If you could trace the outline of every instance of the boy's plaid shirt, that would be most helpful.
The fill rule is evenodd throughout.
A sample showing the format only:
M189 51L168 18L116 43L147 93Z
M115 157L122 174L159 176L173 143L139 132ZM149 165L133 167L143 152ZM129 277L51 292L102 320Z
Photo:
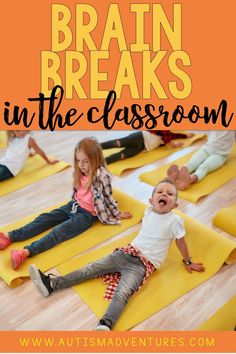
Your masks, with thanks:
M187 135L183 133L174 133L170 131L166 130L166 131L153 130L149 130L149 132L155 135L156 135L160 136L164 144L165 145L169 143L173 140L176 139L180 139L187 138Z
M130 255L137 256L138 256L144 265L146 271L143 279L137 291L139 290L146 281L147 279L152 273L155 269L155 268L152 263L145 258L136 248L129 244L127 247L123 247L115 249L114 252L118 250L121 250ZM118 272L111 274L106 274L98 277L102 277L104 282L107 286L106 291L105 289L104 299L111 301L113 297L115 291L117 287L120 280L121 276L119 272Z

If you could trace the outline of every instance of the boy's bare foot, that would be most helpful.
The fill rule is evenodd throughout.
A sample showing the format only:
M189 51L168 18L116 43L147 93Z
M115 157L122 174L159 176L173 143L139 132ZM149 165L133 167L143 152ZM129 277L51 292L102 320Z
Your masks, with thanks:
M191 182L190 181L190 176L187 167L184 166L180 168L179 173L179 177L178 177L175 182L177 190L184 190L188 188Z
M187 138L190 138L196 135L193 133L188 133L186 134Z
M174 164L170 166L167 171L167 175L171 181L175 182L179 177L179 167L176 165Z

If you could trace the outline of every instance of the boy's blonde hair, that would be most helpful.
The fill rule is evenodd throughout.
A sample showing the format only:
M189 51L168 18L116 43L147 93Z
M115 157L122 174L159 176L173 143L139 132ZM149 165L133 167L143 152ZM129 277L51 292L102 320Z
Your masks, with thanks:
M157 186L162 183L168 183L174 186L176 191L176 201L178 198L178 191L175 184L170 178L166 177L166 178L158 182L154 189L152 193L152 197L155 191Z
M90 138L85 138L80 141L79 142L75 147L74 154L74 186L77 190L80 186L80 183L82 175L82 174L78 166L78 164L76 154L79 150L82 150L83 152L87 157L89 161L89 167L90 165L87 187L88 189L91 185L97 169L102 166L106 168L106 163L103 155L101 146L97 140L97 139L93 137L88 137Z

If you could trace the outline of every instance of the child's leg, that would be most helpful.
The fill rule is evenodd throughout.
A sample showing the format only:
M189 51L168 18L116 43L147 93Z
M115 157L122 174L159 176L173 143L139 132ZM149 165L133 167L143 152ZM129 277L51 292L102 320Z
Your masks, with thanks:
M203 147L196 152L188 162L186 165L186 166L188 169L189 173L191 173L195 171L201 163L203 163L209 156L209 154Z
M93 225L97 218L87 211L81 208L79 208L76 214L70 214L67 219L60 224L55 227L46 235L40 239L34 242L30 245L24 247L29 251L30 257L35 255L43 252L53 247L58 244L77 236L87 230L91 226Z
M48 213L44 213L38 216L35 220L21 228L11 231L8 233L9 237L12 242L19 242L33 237L64 221L68 219L70 215L72 203L72 201L67 204L57 209L55 209Z
M121 151L115 154L109 155L111 156L106 157L106 160L107 164L108 164L128 158L129 158L136 155L144 150L144 143L143 136L142 132L136 132L129 135L128 136L117 140L120 143L115 147L123 147L125 148Z
M102 149L106 149L124 147L129 147L137 145L139 145L140 141L142 138L142 133L140 132L130 133L129 135L122 138L112 140L104 142L101 143L101 145Z
M144 141L142 132L134 132L127 136L120 139L119 138L120 143L120 147L129 148L135 148L140 151L142 151L144 148Z
M0 165L0 181L3 181L11 178L15 176L9 171L9 170L6 166L2 165Z
M143 151L143 149L135 148L126 148L121 151L117 153L111 155L105 158L107 164L109 164L118 161L122 160L135 156L141 152Z
M224 164L226 160L226 156L224 156L217 154L211 154L196 170L193 174L197 176L197 180L199 181L203 179L208 173L217 169L224 165Z
M167 175L170 180L174 182L178 179L179 175L179 169L178 165L174 164L170 166L167 171Z
M191 176L190 175L186 166L182 166L179 170L178 178L175 181L176 188L179 190L184 190L188 188L191 183L191 177L192 176L196 176L192 174Z
M112 299L112 301L103 317L102 316L101 322L110 328L112 328L115 324L119 318L127 303L132 294L137 291L139 287L143 280L146 271L145 267L142 263L139 258L135 258L131 256L128 256L131 258L131 262L127 263L129 264L123 268L121 274L121 278Z
M111 140L100 143L101 146L103 150L108 149L120 147L120 139L113 139L115 140Z
M175 181L176 186L178 190L183 190L187 189L190 185L190 184L195 183L198 179L198 178L195 172L200 165L207 159L209 155L207 151L203 148L202 148L196 152L188 162L186 165L180 168L179 173Z
M81 283L89 279L91 279L104 274L114 273L119 271L121 263L122 263L123 259L119 252L115 252L105 257L88 264L82 268L68 274L64 276L60 276L52 279L52 285L54 290L64 289Z
M89 279L108 273L113 273L119 271L122 263L123 259L119 251L111 254L101 259L88 264L82 268L72 272L64 276L46 275L39 270L35 265L31 265L29 269L29 273L32 280L41 294L46 297L52 292L61 289L67 288L81 283Z

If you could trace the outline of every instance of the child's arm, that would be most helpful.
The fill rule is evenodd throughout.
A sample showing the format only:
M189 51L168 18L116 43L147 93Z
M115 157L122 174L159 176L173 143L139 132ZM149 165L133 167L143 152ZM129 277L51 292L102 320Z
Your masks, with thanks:
M50 160L44 152L38 145L35 140L31 136L29 139L29 148L34 150L35 152L36 153L40 155L48 164L54 164L60 161L58 160Z
M128 219L132 217L132 214L128 212L120 212L119 217L118 215L118 219Z
M191 273L193 269L194 270L199 272L203 272L205 270L203 264L201 263L196 263L192 262L190 257L189 254L188 248L186 243L184 237L183 237L179 239L176 239L176 244L180 252L183 257L183 261L187 271Z
M171 141L170 143L166 144L169 148L177 148L183 146L184 143L182 142L173 142Z
M119 220L122 219L127 219L133 217L131 216L133 215L128 212L121 212L118 207L118 205L116 201L113 196L112 186L111 182L111 178L109 174L107 173L106 173L101 180L102 182L103 188L103 192L104 196L107 201L106 205L110 210L110 211L115 218Z
M172 141L174 139L185 139L193 137L196 134L188 132L186 133L177 133L171 132L171 137Z
M193 137L196 134L192 133L185 133L187 134L181 133L174 133L170 132L170 134L171 140L180 139L185 139ZM183 142L175 142L171 141L166 145L172 148L175 148L183 146Z

